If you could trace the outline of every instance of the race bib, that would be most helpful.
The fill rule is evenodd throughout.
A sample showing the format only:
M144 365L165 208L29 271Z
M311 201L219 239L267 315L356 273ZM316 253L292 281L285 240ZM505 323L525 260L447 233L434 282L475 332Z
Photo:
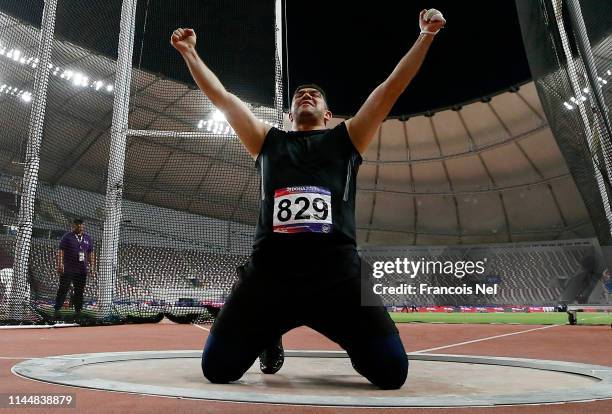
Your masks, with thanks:
M300 186L298 187L289 187L275 190L274 197L273 228L274 233L299 233L303 232L330 233L333 227L332 217L331 196L331 192L325 188L314 186Z
M84 262L85 258L85 252L81 251L79 251L79 262Z

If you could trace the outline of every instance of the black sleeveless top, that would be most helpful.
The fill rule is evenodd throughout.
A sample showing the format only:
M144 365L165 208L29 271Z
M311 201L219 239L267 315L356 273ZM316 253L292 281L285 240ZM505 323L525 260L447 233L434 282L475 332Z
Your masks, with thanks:
M255 250L268 247L298 248L305 243L311 248L323 248L345 245L356 246L355 215L356 178L362 159L349 137L346 126L344 122L332 129L309 131L284 131L274 128L269 131L255 165L261 174L261 205L254 245Z

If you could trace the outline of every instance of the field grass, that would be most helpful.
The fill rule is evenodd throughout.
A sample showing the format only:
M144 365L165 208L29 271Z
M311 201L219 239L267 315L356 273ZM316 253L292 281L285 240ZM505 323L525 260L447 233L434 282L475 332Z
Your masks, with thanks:
M478 324L492 323L499 324L549 325L568 323L568 316L565 312L560 313L554 312L532 313L425 313L421 312L409 313L401 313L395 312L390 314L394 321L400 323L450 323L459 324L463 323ZM579 325L608 325L612 323L612 313L597 313L579 312L577 315Z
M523 312L509 313L445 313L423 312L406 313L400 312L391 312L390 314L393 320L398 323L439 323L462 324L511 324L534 325L562 325L568 323L568 315L563 312L552 312L530 313ZM610 325L612 321L612 313L598 312L591 313L587 312L577 312L578 325ZM131 315L136 316L153 316L156 312L152 311L149 315L136 311L124 311L123 316ZM74 314L73 310L61 309L60 314L63 319L70 319ZM49 316L53 316L53 308L49 306L40 306L39 311ZM95 320L96 312L84 308L83 316Z
M151 317L159 313L155 311L146 312L140 311L126 311L121 313L121 316L127 316L129 315L134 316L147 317ZM48 305L42 305L38 307L38 311L43 314L50 318L54 315L54 310L52 306ZM64 308L59 311L60 318L65 319L69 319L74 317L75 312L73 308L67 309ZM89 318L93 320L98 316L98 312L90 309L82 309L82 317Z

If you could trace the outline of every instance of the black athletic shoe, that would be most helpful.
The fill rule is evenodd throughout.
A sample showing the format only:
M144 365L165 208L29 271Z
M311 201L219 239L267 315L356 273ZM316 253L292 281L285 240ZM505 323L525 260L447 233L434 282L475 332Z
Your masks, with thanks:
M273 345L266 348L261 354L259 358L260 362L260 369L262 373L267 374L274 374L278 372L282 367L284 363L284 350L282 345L282 341L279 340L278 344Z

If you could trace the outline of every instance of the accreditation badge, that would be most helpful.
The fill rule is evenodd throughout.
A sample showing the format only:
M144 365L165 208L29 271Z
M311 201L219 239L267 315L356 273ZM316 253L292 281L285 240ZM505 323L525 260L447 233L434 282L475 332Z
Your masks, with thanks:
M297 186L277 189L274 194L273 229L274 233L300 233L304 232L325 233L331 233L333 226L332 215L331 192L326 188L314 186Z

